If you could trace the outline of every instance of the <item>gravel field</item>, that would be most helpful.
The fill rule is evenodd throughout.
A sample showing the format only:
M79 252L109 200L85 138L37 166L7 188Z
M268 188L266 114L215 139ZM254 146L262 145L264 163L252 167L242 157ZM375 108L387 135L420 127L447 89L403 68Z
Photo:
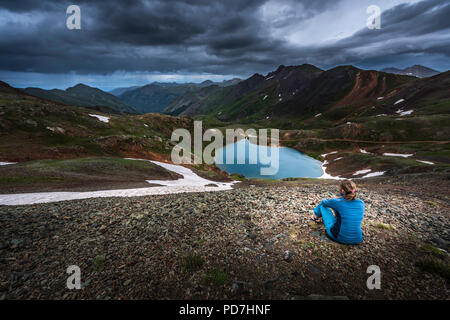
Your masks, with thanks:
M417 193L406 193L403 188L362 187L358 195L367 204L363 224L364 242L356 246L345 246L329 241L322 226L309 221L314 204L324 198L337 197L335 184L306 181L297 185L252 186L246 185L228 191L150 196L127 198L98 198L23 206L0 206L0 299L283 299L313 299L327 297L338 299L449 299L449 205L447 196L437 196L432 200ZM81 267L82 290L66 289L67 269L71 264ZM367 290L367 268L371 265L378 265L382 271L381 290Z

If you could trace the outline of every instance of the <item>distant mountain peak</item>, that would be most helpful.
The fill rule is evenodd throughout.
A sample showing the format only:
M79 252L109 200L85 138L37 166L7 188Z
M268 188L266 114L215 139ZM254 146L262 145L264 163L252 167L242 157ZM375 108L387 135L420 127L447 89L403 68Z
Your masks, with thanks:
M253 79L264 78L264 76L258 73L253 74L250 78L246 79L248 80Z
M0 82L0 87L5 88L10 88L11 87L8 83L1 81Z
M70 88L93 88L89 86L82 83L79 83L74 86Z
M107 107L119 112L135 113L139 113L133 106L129 105L110 93L105 92L100 89L88 86L82 83L79 83L74 86L70 87L65 90L54 89L52 90L46 90L38 88L27 88L23 90L31 95L45 99L59 102L74 106L89 107Z
M403 69L394 68L396 67L385 68L381 70L383 72L396 74L403 75L407 75L414 76L420 78L431 77L436 75L440 73L439 71L420 65L417 64Z
M7 83L6 82L0 81L0 92L7 93L19 93L24 94L23 91L20 90L11 86Z

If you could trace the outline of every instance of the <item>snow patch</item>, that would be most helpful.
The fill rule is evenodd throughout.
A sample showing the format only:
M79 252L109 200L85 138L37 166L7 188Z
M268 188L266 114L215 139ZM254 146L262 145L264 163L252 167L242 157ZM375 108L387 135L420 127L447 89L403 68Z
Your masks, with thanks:
M231 187L231 183L215 182L201 177L194 173L192 170L182 166L150 160L151 162L168 170L179 174L183 176L183 179L173 180L147 180L148 183L155 184L160 184L164 186L205 186L212 183L223 187Z
M360 152L364 154L370 154L372 153L365 151L367 150L361 149L360 148Z
M429 161L417 160L418 162L431 165L434 165L434 163Z
M338 153L338 151L334 151L329 153L320 155L324 158L325 158L329 155L336 154Z
M315 115L316 118L321 116L322 114L323 113L318 113L320 114Z
M398 101L393 104L396 105L405 101L405 99L402 99L398 100Z
M387 172L385 171L382 172L380 171L376 172L373 172L366 175L360 178L368 178L372 177L381 176L385 174Z
M329 162L325 160L322 164L321 167L323 171L323 175L318 179L323 179L338 180L342 180L343 178L338 177L340 176L335 177L330 175L331 174L326 173L326 166L328 163Z
M413 154L404 154L388 153L383 153L383 156L389 156L402 157L407 158L413 156Z
M110 119L109 117L93 114L89 114L89 116L96 118L100 121L105 123L109 123L109 119Z
M401 116L409 115L413 113L415 111L413 110L404 111L401 109L399 109L395 112Z
M360 170L354 173L353 176L360 175L368 173L372 171L371 169L367 169L363 170Z
M318 179L328 179L337 180L341 180L344 179L338 176L332 176L326 172L326 165L330 163L326 160L321 164L322 171L323 169L323 175ZM338 153L338 151L334 151L329 153L320 155L324 158L325 158L329 155L336 154Z
M17 164L15 163L17 162L0 162L0 166L7 165Z
M265 95L263 99L264 100L266 100L268 96L269 95Z
M24 205L40 203L44 203L93 198L110 197L130 197L179 193L220 191L232 189L232 185L237 182L217 182L205 179L199 176L189 169L182 166L155 161L151 161L155 164L177 173L183 175L183 179L173 180L147 180L148 183L163 185L160 187L154 187L131 189L109 190L82 192L52 192L34 193L12 194L0 195L0 205ZM218 187L206 186L209 184L214 184ZM147 161L151 160L133 159L134 160Z

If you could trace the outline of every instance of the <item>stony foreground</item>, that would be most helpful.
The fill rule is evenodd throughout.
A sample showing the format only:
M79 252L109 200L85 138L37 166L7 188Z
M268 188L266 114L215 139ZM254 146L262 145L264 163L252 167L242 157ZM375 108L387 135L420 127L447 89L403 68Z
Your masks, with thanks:
M448 299L448 253L437 248L448 250L450 237L448 202L430 199L391 188L362 188L358 195L366 202L366 215L363 226L365 241L359 246L344 246L330 241L324 234L323 227L310 222L309 218L316 201L336 196L334 185L305 182L301 185L283 186L245 187L229 191L123 198L106 198L79 200L28 206L0 207L0 299L190 299L301 299L313 295L339 296L354 299ZM82 290L68 290L66 268L74 264L81 268ZM382 271L381 290L368 290L366 284L368 276L367 269L369 265L378 265ZM436 271L434 267L436 263L442 267Z

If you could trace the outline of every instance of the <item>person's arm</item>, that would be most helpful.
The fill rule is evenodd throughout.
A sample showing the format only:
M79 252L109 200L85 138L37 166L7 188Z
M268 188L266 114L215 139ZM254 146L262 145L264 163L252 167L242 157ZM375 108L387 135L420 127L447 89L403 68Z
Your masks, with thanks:
M325 207L331 208L332 209L337 210L337 204L338 200L336 199L322 199L321 204Z
M334 216L336 217L335 211L339 211L337 209L337 204L338 200L336 199L323 199L321 203L324 207L330 208Z

